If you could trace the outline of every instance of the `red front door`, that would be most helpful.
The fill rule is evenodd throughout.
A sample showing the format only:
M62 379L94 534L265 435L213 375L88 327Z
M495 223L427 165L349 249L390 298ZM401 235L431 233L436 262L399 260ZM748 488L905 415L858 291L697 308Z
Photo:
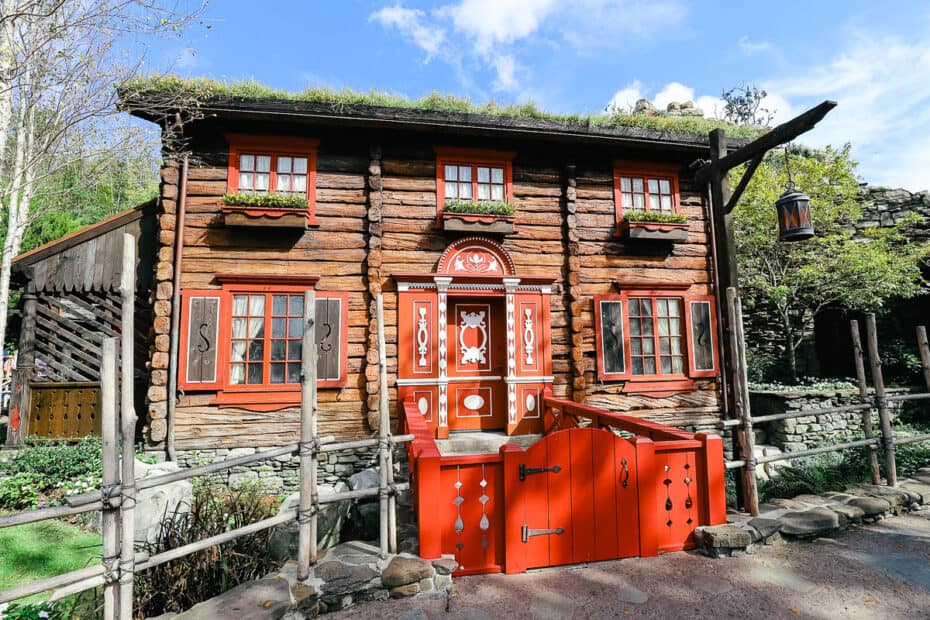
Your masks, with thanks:
M506 427L506 385L504 380L507 370L506 330L504 300L500 298L456 297L450 296L447 306L447 361L449 430L502 429Z

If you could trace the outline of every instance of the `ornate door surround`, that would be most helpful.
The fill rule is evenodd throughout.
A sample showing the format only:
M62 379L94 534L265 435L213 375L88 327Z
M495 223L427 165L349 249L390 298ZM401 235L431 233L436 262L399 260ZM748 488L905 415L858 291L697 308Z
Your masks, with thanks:
M507 413L484 416L502 420L508 435L541 432L542 397L552 385L550 299L553 277L519 277L507 251L497 241L479 237L465 237L452 242L441 255L433 274L393 274L398 289L398 403L412 395L419 411L439 438L447 437L450 430L501 427L500 423L468 421L471 406L481 408L497 400ZM502 336L505 340L503 365L497 363L488 347L494 346L493 339ZM503 334L494 334L495 313L502 311ZM484 369L489 364L496 365L487 372L476 372L473 376L461 369ZM481 389L490 389L490 400L480 394ZM460 363L458 368L450 367L453 362Z

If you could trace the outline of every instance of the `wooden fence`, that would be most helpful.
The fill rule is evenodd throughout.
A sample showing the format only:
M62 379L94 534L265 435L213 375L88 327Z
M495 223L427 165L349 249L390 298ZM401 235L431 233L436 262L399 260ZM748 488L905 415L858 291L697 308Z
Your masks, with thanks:
M135 481L135 426L133 383L134 271L135 239L126 233L124 243L121 294L120 382L122 389L118 395L116 337L103 340L100 376L100 416L102 443L102 489L67 498L66 505L0 516L0 528L15 526L102 510L102 563L30 583L0 593L0 604L49 591L53 601L90 589L103 587L105 620L130 620L133 616L133 586L136 573L233 540L240 537L296 520L299 524L298 555L298 578L307 579L310 566L317 561L317 515L321 505L346 500L378 496L381 504L380 550L382 558L396 551L396 520L394 514L396 493L410 488L408 483L394 483L391 454L393 446L413 440L413 435L391 436L387 402L382 399L379 437L336 443L333 438L317 436L316 347L313 339L315 320L315 291L305 292L300 442L248 455ZM297 454L300 458L300 494L298 508L215 536L152 555L135 551L134 524L135 493L139 491L281 456ZM317 483L317 460L320 453L378 446L381 474L379 487L338 493L320 498ZM381 393L387 395L385 345L380 343ZM380 295L377 299L379 331L383 338L383 307Z
M897 484L895 446L930 440L930 434L902 437L894 437L888 407L889 403L896 401L917 401L930 399L930 350L925 326L919 326L916 330L923 375L928 392L903 394L887 394L885 388L874 314L867 314L865 322L867 358L873 389L870 395L866 375L866 353L863 349L858 320L850 322L857 382L860 404L791 411L761 416L751 416L741 301L733 287L727 290L727 308L731 330L729 343L733 365L732 382L736 416L719 423L724 428L733 428L740 458L726 463L726 469L740 469L740 479L744 508L754 516L760 514L755 470L757 465L864 447L868 447L872 485L882 484L878 455L879 445L884 449L886 484L893 487ZM805 417L813 417L861 411L863 439L761 457L755 457L754 424ZM879 419L879 436L873 428L872 413L877 410Z

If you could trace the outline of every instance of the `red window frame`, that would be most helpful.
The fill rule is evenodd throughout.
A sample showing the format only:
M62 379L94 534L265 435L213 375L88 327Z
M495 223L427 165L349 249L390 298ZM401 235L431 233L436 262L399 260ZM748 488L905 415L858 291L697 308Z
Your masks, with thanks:
M310 276L219 274L215 277L221 282L223 288L206 290L188 290L184 292L185 298L208 296L218 298L220 302L217 353L217 381L213 383L185 383L186 372L189 320L188 304L183 304L184 311L181 318L181 334L179 375L182 379L180 386L187 391L213 391L217 393L215 404L226 405L242 405L248 408L267 409L282 408L299 404L301 395L300 384L289 383L277 384L270 383L270 319L271 315L270 296L274 294L301 294L315 287L318 277ZM266 295L263 366L263 384L234 384L230 382L231 364L233 296L242 293ZM317 299L338 299L342 301L339 339L340 355L339 380L318 381L317 388L341 388L347 384L348 310L348 292L317 291Z
M623 288L616 294L594 296L595 335L598 379L605 382L626 381L623 392L656 392L675 393L694 389L694 379L716 377L719 373L719 353L714 296L688 293L689 285L668 285L659 287ZM650 298L653 304L653 336L655 344L653 356L656 362L656 374L633 374L630 317L630 300L634 298ZM682 373L660 373L661 357L656 308L658 299L675 299L680 303ZM604 300L621 302L623 338L623 372L607 372L604 361L604 344L602 334L601 304ZM708 303L709 307L711 347L714 368L700 370L696 369L694 337L692 322L692 307L693 303Z
M268 194L274 194L277 183L277 169L278 157L307 157L307 179L306 188L308 225L315 225L317 151L320 139L305 137L254 135L231 133L225 135L229 146L229 156L227 180L227 193L235 193L239 191L239 171L240 155L245 154L271 156L271 162L269 176L269 187Z
M648 179L670 180L671 188L672 213L680 214L680 197L678 176L681 166L675 164L616 161L613 168L613 178L616 219L619 224L623 217L623 208L621 186L621 177L641 178L643 182L644 208L645 213L651 211L649 204Z
M497 202L490 199L480 200L477 197L478 192L477 167L503 168L503 201L509 203L513 202L513 181L512 162L516 155L516 151L506 151L450 147L435 147L436 156L436 172L437 216L441 215L446 200L445 191L445 165L470 166L472 170L472 200L482 202Z

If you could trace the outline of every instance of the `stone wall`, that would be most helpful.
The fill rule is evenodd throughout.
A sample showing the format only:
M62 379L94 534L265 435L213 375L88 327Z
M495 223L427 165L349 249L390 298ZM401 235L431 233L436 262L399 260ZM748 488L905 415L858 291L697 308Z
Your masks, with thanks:
M756 445L775 446L784 451L798 451L863 438L860 411L817 416L801 417L754 425ZM837 391L755 392L749 394L753 417L780 413L853 405L861 402L856 390ZM893 422L901 412L903 402L889 402L889 410ZM880 427L877 411L872 411L873 427L878 436Z
M922 242L930 240L930 191L910 192L906 190L864 185L860 188L860 199L862 210L862 217L854 225L856 232L861 235L866 229L878 227L890 227L916 215L920 219L904 227L904 234L911 242Z

